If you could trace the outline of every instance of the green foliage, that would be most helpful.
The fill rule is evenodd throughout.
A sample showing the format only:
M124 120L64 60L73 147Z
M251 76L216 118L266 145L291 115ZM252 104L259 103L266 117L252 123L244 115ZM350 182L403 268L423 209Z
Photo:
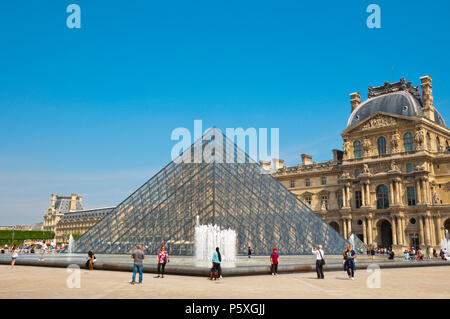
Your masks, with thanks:
M14 230L14 245L20 245L26 240L31 240L36 241L53 239L56 233L49 231L34 231L18 230ZM12 238L12 230L0 230L0 245L2 246L6 245L10 246Z

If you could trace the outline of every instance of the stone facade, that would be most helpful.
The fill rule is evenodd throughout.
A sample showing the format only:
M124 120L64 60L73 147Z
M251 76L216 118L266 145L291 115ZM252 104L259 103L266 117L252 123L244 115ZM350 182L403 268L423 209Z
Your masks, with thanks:
M96 223L104 216L111 211L114 207L99 208L86 210L82 203L82 197L76 194L71 194L71 196L60 196L52 193L50 206L44 216L43 230L46 230L55 232L55 238L57 242L67 242L70 235L81 235Z
M59 221L65 213L78 210L83 210L84 208L82 204L82 197L75 194L71 194L71 196L63 196L52 194L51 197L51 203L49 209L44 214L44 219L43 230L52 231L57 233L57 225Z
M450 230L450 131L446 126L433 104L431 77L421 77L422 93L403 80L392 84L386 83L380 87L369 87L368 99L362 104L359 93L351 94L351 115L347 128L342 132L343 144L343 151L333 150L334 156L333 160L321 163L311 162L310 157L302 155L302 163L292 167L282 166L273 176L289 189L346 238L353 233L369 246L382 247L392 246L397 253L408 247L420 247L429 253L435 248L439 251L441 241L445 235L445 229Z
M106 207L104 208L99 208L87 210L77 211L65 213L62 217L57 224L57 232L55 236L57 242L67 242L69 238L70 234L75 235L81 235L94 225L102 218L116 207Z

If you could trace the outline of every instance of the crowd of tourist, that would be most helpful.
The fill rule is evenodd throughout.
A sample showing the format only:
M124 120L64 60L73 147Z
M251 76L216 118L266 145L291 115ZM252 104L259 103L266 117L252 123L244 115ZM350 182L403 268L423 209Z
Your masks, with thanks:
M2 255L6 253L11 254L11 268L15 268L14 267L19 254L26 254L41 253L41 260L44 260L46 254L63 252L68 247L65 245L53 245L43 241L38 243L26 244L19 246L5 246L0 249ZM134 261L133 266L133 272L131 284L141 284L143 279L143 261L145 257L142 245L137 245L132 252L131 257ZM358 254L362 254L364 252L359 248L352 249L348 244L342 255L342 261L344 270L347 274L349 279L353 280L355 272L355 260ZM216 250L212 253L210 279L215 281L223 278L221 266L222 258L219 247L216 247ZM157 278L164 278L166 264L169 263L169 255L163 244L157 256ZM325 264L324 253L321 244L311 250L316 259L316 270L318 279L324 279L323 267ZM404 259L410 261L424 261L424 253L421 248L412 248L403 250ZM384 255L393 260L395 255L392 248L368 247L366 253L374 259L376 255ZM270 258L270 269L272 276L278 275L279 256L276 248L273 248ZM434 248L431 255L427 255L426 259L442 259L450 262L448 250L444 248L439 251L439 255ZM89 250L86 264L86 268L90 270L94 270L94 264L96 260L95 254ZM250 258L252 253L251 247L248 247L248 258ZM136 283L136 276L139 272L139 281Z

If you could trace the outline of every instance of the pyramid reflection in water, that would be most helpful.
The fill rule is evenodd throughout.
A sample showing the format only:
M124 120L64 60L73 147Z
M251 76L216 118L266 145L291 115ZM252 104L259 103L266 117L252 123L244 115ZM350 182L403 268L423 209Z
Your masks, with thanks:
M219 225L223 229L232 228L237 234L237 253L246 254L248 246L252 247L254 254L268 255L275 246L280 254L311 254L311 247L323 244L326 254L340 254L348 243L344 238L305 205L293 194L269 174L263 174L259 164L254 161L216 128L212 128L186 151L160 171L84 234L74 244L74 251L82 253L92 249L95 253L128 253L138 242L146 247L146 253L155 254L159 251L160 246L164 244L170 254L181 255L194 255L194 236L197 214L203 224ZM194 163L195 150L213 155L201 163Z

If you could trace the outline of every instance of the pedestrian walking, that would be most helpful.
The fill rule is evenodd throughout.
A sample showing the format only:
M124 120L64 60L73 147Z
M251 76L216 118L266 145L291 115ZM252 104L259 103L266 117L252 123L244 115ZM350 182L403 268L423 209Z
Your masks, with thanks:
M134 260L133 271L132 281L130 283L134 285L135 284L136 284L135 278L136 280L136 273L139 272L139 284L142 284L143 276L143 260L145 259L145 255L142 251L142 247L141 245L137 245L131 256Z
M11 261L11 269L14 269L16 260L18 256L18 253L16 247L14 246L12 250Z
M252 250L250 246L248 248L248 258L250 259L251 258Z
M273 276L276 275L278 275L278 270L279 256L277 253L277 249L275 248L273 248L273 251L271 255L270 254L271 267L271 271Z
M352 249L351 249L350 245L347 245L343 255L343 259L344 269L347 272L349 279L354 280L355 265L355 261L354 260L357 256L354 250Z
M374 247L372 247L370 252L371 254L372 260L376 259L375 258L375 251Z
M163 277L164 279L164 274L166 263L170 262L169 261L169 256L167 252L165 250L164 246L162 246L159 253L158 252L157 261L157 270L158 274L157 278L160 278L160 274L162 279Z
M324 252L322 249L322 245L318 245L318 247L316 248L312 248L312 253L315 254L316 258L316 266L317 278L320 279L324 279L323 268L323 267L325 263L324 257Z

